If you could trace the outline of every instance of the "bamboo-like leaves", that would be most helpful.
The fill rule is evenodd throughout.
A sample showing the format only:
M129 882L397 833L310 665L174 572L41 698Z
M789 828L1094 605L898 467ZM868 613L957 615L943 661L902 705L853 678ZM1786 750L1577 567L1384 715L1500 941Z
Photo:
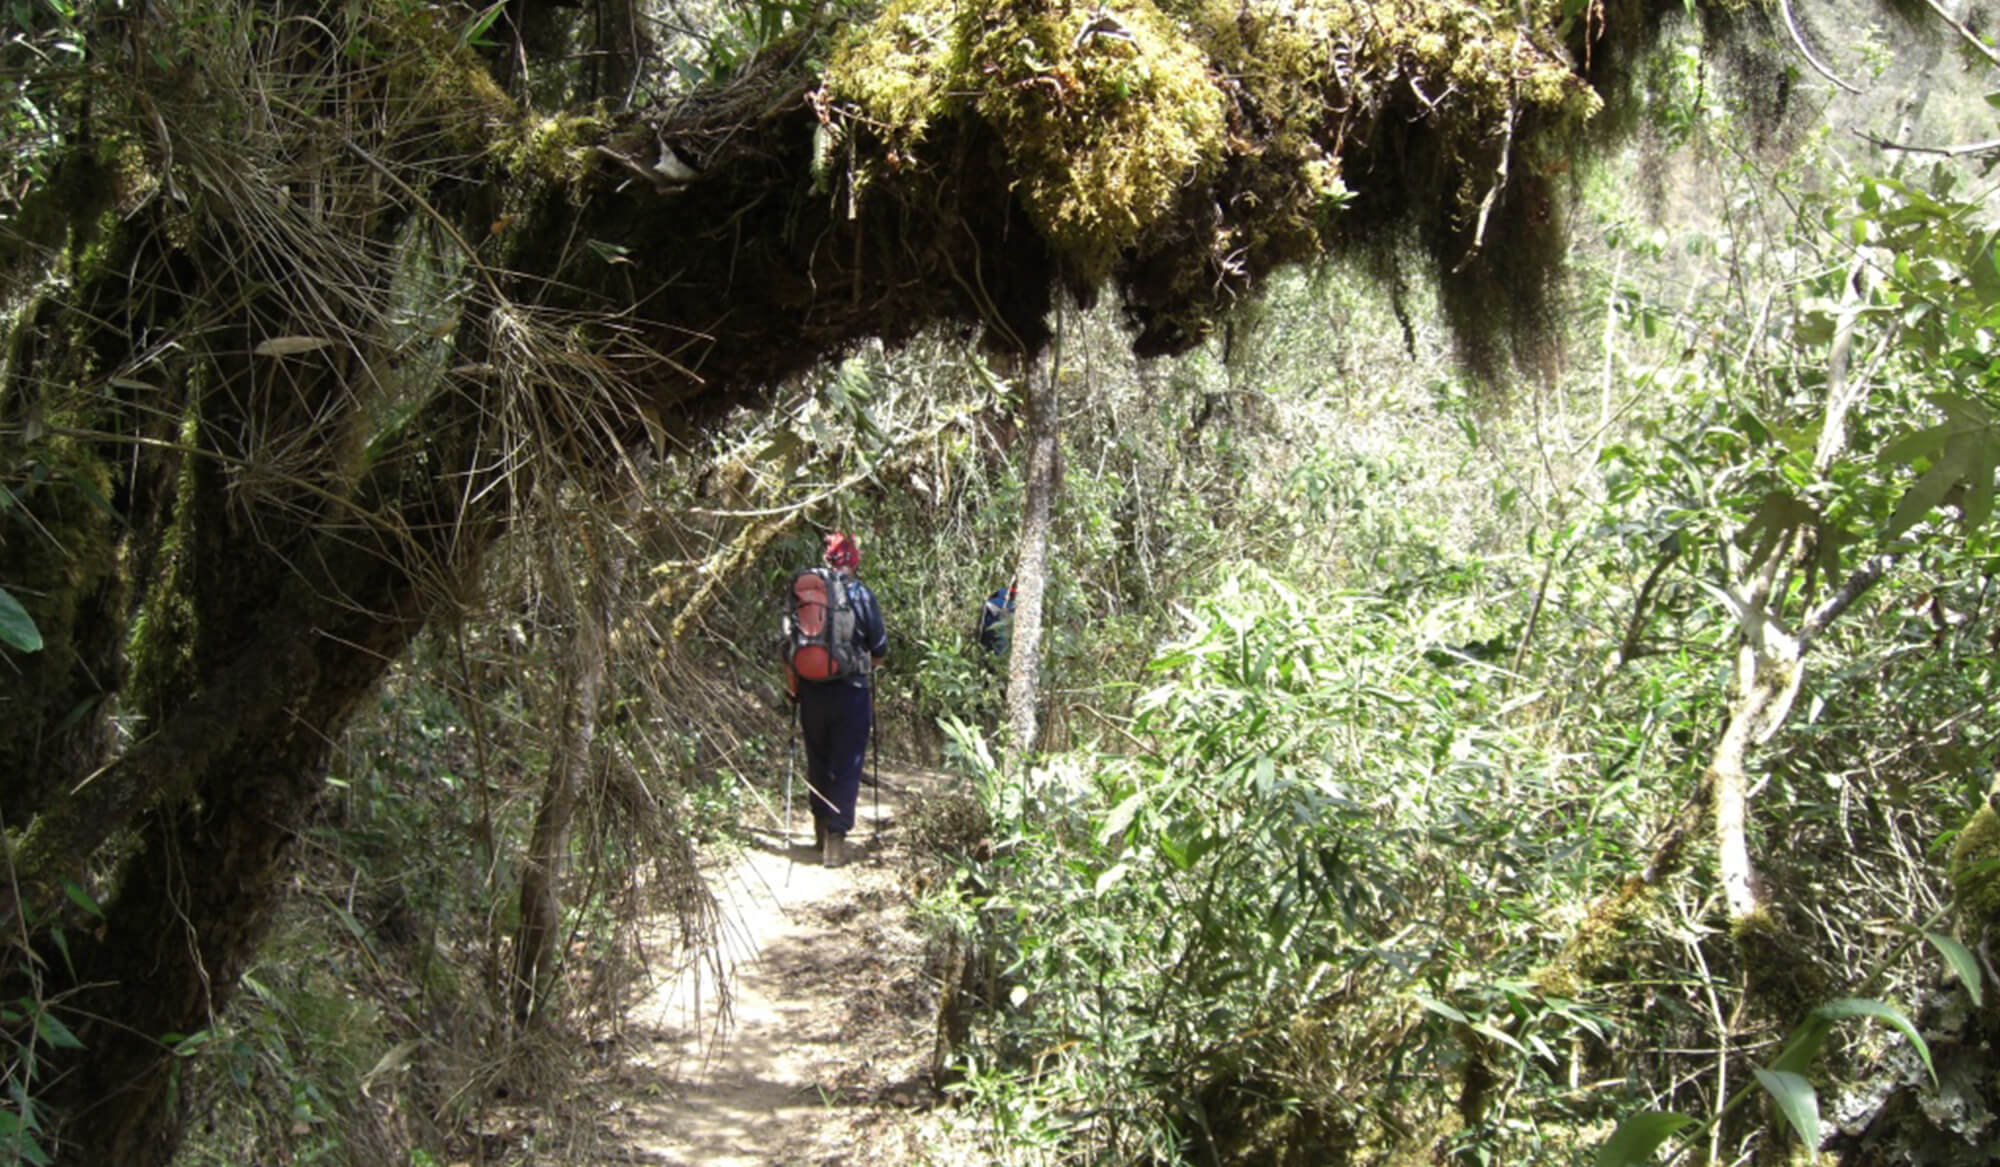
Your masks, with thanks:
M1626 1117L1599 1150L1593 1161L1595 1167L1642 1167L1653 1162L1655 1153L1662 1144L1695 1121L1687 1115L1672 1112L1642 1111Z
M1802 1075L1786 1071L1752 1068L1756 1080L1775 1101L1780 1111L1799 1134L1802 1144L1808 1148L1817 1148L1820 1137L1820 1125L1816 1091L1808 1079Z
M0 642L24 652L39 651L43 646L43 639L39 630L32 618L21 604L5 588L0 588Z
M1975 1007L1983 1004L1983 979L1978 961L1965 945L1950 936L1935 932L1924 932L1924 937L1939 951L1967 991Z
M1842 998L1818 1006L1793 1031L1778 1056L1767 1066L1752 1068L1756 1083L1772 1098L1807 1148L1816 1148L1821 1134L1816 1092L1806 1074L1836 1024L1847 1019L1873 1019L1889 1025L1908 1038L1935 1083L1935 1070L1927 1043L1902 1012L1876 999ZM1658 1148L1693 1123L1684 1115L1650 1110L1637 1112L1624 1119L1596 1154L1595 1167L1641 1167L1652 1162ZM1932 936L1933 944L1946 939L1939 949L1958 967L1948 948L1948 938ZM1733 1109L1744 1098L1740 1090L1723 1109ZM1977 969L1974 965L1968 984L1976 982ZM1713 1117L1699 1126L1704 1130L1715 1122Z

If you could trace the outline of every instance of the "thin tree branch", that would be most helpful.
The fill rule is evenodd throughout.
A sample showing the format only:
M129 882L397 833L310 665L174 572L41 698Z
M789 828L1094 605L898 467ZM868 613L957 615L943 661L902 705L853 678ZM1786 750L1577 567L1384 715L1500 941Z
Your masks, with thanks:
M1665 553L1652 569L1636 595L1632 614L1613 665L1617 669L1640 655L1641 642L1654 591L1667 569L1680 557L1682 546L1680 538L1676 535L1664 542Z
M1482 200L1477 217L1474 239L1466 254L1453 271L1463 270L1482 250L1489 216L1499 194L1508 182L1512 147L1517 117L1516 106L1510 96L1503 140L1493 182Z
M1857 131L1858 136L1879 149L1915 153L1931 154L1954 158L1989 153L2000 152L2000 138L1940 147L1897 143L1865 131Z
M1860 95L1861 90L1837 76L1828 65L1821 61L1807 44L1796 22L1789 0L1781 0L1781 7L1787 28L1796 46L1809 65L1825 79L1847 93Z
M1983 41L1962 22L1950 14L1938 0L1926 0L1928 7L1967 42L1981 53L1993 64L2000 67L2000 53Z
M1871 558L1851 573L1840 589L1807 615L1798 634L1802 648L1843 614L1856 601L1878 583L1900 557L1892 553L1884 553Z

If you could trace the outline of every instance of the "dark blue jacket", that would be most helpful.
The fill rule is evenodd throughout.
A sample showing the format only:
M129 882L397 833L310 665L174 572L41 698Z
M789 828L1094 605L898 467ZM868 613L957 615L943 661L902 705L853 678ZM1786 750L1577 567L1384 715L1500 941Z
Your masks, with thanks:
M1004 654L1008 648L1015 603L1014 587L1008 586L996 590L983 605L978 637L981 647L994 654Z

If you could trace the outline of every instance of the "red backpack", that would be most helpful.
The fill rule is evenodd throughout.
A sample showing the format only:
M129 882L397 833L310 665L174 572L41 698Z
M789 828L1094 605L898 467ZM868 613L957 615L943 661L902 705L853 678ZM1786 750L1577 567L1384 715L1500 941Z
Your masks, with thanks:
M782 625L785 658L798 677L814 683L841 679L864 672L866 656L855 645L857 621L844 577L830 567L807 568L793 577L787 594L788 604Z

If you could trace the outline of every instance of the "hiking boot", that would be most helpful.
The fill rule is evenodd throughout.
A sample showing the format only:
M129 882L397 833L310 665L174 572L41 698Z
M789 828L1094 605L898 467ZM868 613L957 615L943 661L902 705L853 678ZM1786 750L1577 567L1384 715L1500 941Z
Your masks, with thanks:
M824 850L826 835L824 822L816 817L813 821L814 825L814 835L813 848L817 853Z
M828 868L838 868L844 864L846 857L846 838L845 833L826 831L823 840L823 865Z

